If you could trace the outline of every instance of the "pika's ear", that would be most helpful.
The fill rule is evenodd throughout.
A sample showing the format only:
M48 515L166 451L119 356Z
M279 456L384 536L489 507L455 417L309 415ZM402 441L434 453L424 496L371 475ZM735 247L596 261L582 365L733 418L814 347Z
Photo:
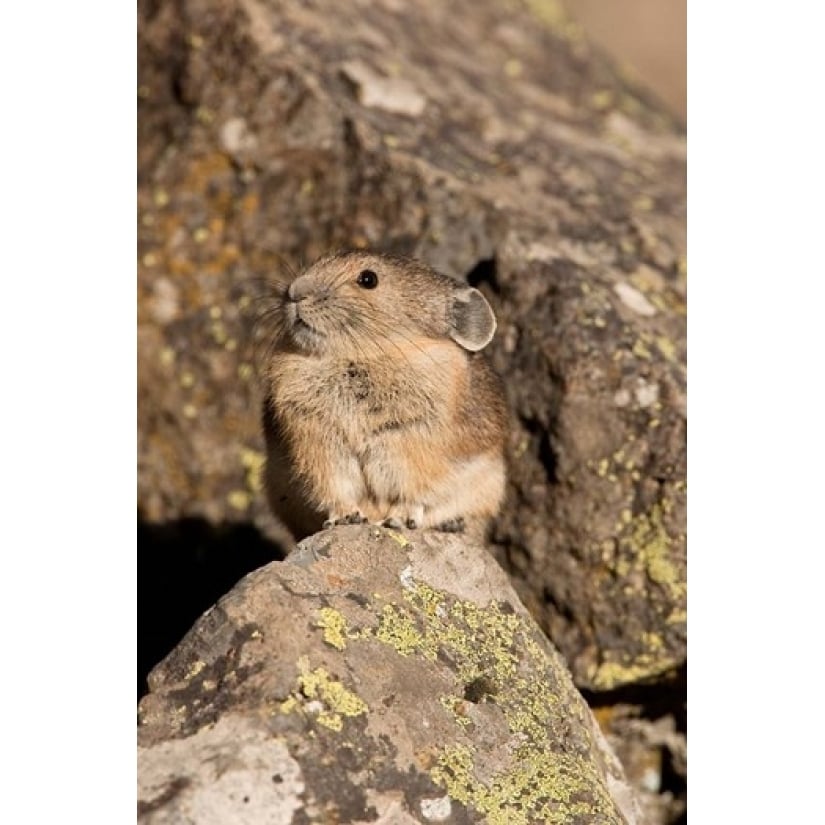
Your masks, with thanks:
M492 309L486 299L477 289L470 287L459 287L454 292L452 298L452 308L449 333L450 337L466 350L473 352L481 350L489 343L493 336L496 328L496 320Z

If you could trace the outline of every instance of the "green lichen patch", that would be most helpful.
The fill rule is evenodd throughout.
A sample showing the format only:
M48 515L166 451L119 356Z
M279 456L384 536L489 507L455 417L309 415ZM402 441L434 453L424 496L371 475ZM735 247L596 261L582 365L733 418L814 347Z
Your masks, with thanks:
M681 657L667 654L663 639L656 634L647 633L642 636L651 638L642 638L642 643L648 645L648 649L632 657L627 657L621 661L611 660L603 662L594 669L590 675L590 680L595 690L610 690L623 685L643 682L681 665Z
M408 656L414 654L419 654L428 659L433 660L437 658L438 646L433 639L420 629L415 619L409 611L392 604L386 604L382 609L378 628L375 632L375 636L378 640L394 649L402 656Z
M428 775L453 798L478 811L493 825L529 823L617 823L621 822L595 763L595 747L589 731L586 706L579 700L562 660L551 655L541 641L539 629L505 603L491 602L483 606L452 596L406 574L400 599L373 598L378 617L374 626L353 627L337 609L321 608L316 625L329 645L341 651L368 638L390 648L400 656L420 659L435 667L449 667L454 675L454 687L436 699L455 730L453 737L441 745ZM281 706L281 712L313 714L317 723L340 732L345 717L367 712L366 704L320 668L311 671L304 659L300 663L299 688ZM480 725L494 724L507 726L500 734L505 755L473 750L466 739ZM480 712L480 706L487 703L496 706Z
M316 626L324 630L323 638L326 643L339 650L344 650L346 646L348 629L347 622L343 614L332 608L326 607L319 610L319 617Z
M285 714L301 712L308 716L313 715L317 723L339 733L343 728L343 718L359 716L367 712L369 708L363 700L330 675L322 666L310 671L308 657L304 656L298 660L299 673L297 689L280 705L279 711Z
M263 484L262 480L265 463L265 456L259 451L244 447L240 451L240 458L241 464L245 471L245 481L248 489L254 493L259 493L263 488Z
M397 532L386 528L383 532L391 538L402 547L407 547L410 543L403 534Z
M429 776L453 798L484 814L490 823L571 822L580 817L582 822L619 822L606 788L592 763L592 742L584 724L571 726L571 716L584 723L584 709L560 698L566 690L574 690L561 663L552 659L537 641L535 628L505 605L494 602L484 606L457 599L415 580L404 591L404 604L384 604L374 637L404 656L419 655L434 662L440 655L451 663L464 694L452 693L440 697L440 704L455 722L457 739L472 726L473 703L491 701L501 710L510 734L511 761L507 768L484 780L480 779L476 754L459 740L443 747Z
M520 760L513 768L495 774L489 782L481 782L475 777L473 751L468 747L461 745L445 749L431 773L433 780L446 789L450 797L484 814L489 825L527 825L534 822L563 825L580 820L589 823L618 823L616 811L602 780L590 760L585 756L561 754L549 757L536 750Z
M612 569L626 587L646 591L638 594L657 610L665 624L679 632L685 620L686 583L684 566L679 563L676 551L676 543L684 538L680 535L673 535L668 531L667 519L674 506L672 499L663 497L646 511L634 515L630 509L623 510L616 525L618 551ZM678 666L683 658L679 650L672 650L662 632L650 630L635 634L632 648L619 651L606 650L603 660L589 668L587 678L595 689L608 690L627 684L644 681ZM657 622L656 628L664 630Z
M676 364L676 349L675 345L671 339L665 336L658 336L656 339L656 343L657 347L663 356L669 361Z
M664 523L665 517L673 506L669 499L664 499L652 507L649 512L640 514L628 520L619 538L619 546L624 550L625 566L641 567L650 581L668 590L671 599L678 603L686 596L686 584L683 574L671 559L671 548L673 541Z

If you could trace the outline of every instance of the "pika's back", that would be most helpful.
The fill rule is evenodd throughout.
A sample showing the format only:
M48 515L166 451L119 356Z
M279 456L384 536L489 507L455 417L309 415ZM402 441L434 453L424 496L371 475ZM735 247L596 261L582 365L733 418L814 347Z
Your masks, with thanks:
M263 414L268 451L267 482L270 504L297 536L354 513L373 521L394 520L425 527L496 514L503 492L503 452L505 408L500 382L480 351L492 339L496 324L492 309L480 292L417 261L362 252L331 255L315 263L282 289L272 314L276 320L270 360L266 367L267 397ZM302 516L290 519L289 509Z

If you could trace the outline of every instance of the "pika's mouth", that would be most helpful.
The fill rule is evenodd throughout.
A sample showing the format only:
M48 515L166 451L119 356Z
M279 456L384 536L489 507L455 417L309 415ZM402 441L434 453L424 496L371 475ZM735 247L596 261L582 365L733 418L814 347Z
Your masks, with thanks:
M291 335L296 344L302 347L311 347L318 344L326 336L303 318L296 306L291 313L292 317L292 323L290 329Z

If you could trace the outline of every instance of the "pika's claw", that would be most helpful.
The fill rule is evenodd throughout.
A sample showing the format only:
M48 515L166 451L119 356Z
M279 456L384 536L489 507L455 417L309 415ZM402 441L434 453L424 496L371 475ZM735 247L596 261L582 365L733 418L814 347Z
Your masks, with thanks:
M383 520L382 526L392 529L403 529L404 525L402 521L398 518L393 516L394 517L389 517Z
M438 525L436 529L442 532L451 533L464 533L466 525L463 517L459 516L445 521Z
M324 530L336 526L358 524L362 524L368 522L368 519L359 512L356 511L345 516L332 516L323 522L322 527Z

